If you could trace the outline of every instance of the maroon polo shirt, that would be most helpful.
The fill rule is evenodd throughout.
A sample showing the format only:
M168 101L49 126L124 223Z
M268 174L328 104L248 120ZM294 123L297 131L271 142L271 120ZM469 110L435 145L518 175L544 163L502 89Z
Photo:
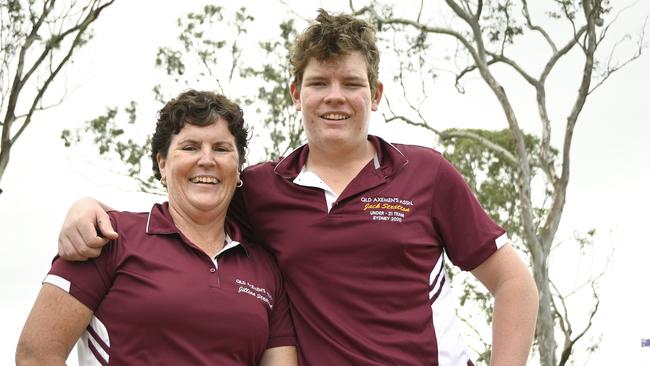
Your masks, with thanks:
M463 270L473 270L507 241L503 230L488 217L459 173L437 152L431 149L407 145L391 145L376 137L369 136L377 151L377 157L369 162L328 209L323 189L295 183L307 160L308 146L301 147L279 162L263 163L248 168L243 172L244 189L239 191L230 207L234 215L248 224L246 230L266 244L275 256L284 275L299 343L302 365L471 365L455 321L453 297L449 294L449 279L444 268L444 253Z
M215 259L211 258L179 232L170 216L168 203L154 205L150 213L109 212L113 226L119 234L119 239L108 244L98 258L84 262L72 262L56 259L45 282L52 283L64 289L94 312L93 320L79 342L80 364L155 365L258 365L266 348L295 345L295 339L282 278L272 257L260 247L230 240ZM229 238L241 240L239 232L234 225L226 224Z

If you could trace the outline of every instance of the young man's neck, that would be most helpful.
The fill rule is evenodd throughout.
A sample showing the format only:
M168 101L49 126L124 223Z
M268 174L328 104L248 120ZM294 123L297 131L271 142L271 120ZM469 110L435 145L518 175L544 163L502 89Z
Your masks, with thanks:
M307 169L315 173L339 196L345 188L363 168L375 156L375 149L373 144L368 140L363 144L358 144L349 149L335 147L331 149L325 150L310 146L309 155L307 159Z

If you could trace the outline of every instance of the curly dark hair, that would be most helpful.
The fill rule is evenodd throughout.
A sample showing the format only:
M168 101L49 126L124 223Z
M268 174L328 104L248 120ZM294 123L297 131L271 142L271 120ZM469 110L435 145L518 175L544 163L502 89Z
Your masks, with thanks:
M376 91L378 81L380 54L376 42L376 29L370 24L365 21L346 14L333 15L320 8L315 21L297 37L292 46L290 54L290 60L294 77L294 83L300 89L304 72L310 58L313 57L320 62L332 60L346 54L357 51L366 58L368 79L372 94Z
M239 157L239 165L240 171L245 160L245 154L248 143L248 130L243 117L243 112L239 105L229 100L225 96L205 91L188 90L171 100L159 111L156 129L151 142L151 157L153 164L154 177L161 179L160 169L156 158L157 153L166 158L173 134L179 133L186 123L197 126L209 126L220 118L227 122L229 131L234 137Z

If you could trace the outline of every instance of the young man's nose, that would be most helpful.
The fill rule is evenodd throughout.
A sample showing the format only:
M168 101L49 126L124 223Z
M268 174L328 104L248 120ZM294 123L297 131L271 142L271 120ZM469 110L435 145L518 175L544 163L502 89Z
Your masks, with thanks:
M344 97L342 85L341 85L337 83L333 83L329 87L325 96L325 102L330 103L334 103L339 102L344 100Z

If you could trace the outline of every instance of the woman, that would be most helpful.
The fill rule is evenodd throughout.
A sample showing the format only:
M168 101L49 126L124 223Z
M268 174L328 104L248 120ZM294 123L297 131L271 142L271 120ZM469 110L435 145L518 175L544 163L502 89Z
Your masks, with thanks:
M155 205L149 213L111 212L111 222L119 234L95 260L84 262L55 260L21 334L16 356L17 364L64 364L70 350L78 339L80 365L145 365L297 365L294 333L282 280L273 260L264 250L240 241L239 231L225 216L236 187L243 184L239 177L247 142L247 131L240 108L223 96L190 90L171 101L161 110L152 142L153 173L168 190L169 202Z

